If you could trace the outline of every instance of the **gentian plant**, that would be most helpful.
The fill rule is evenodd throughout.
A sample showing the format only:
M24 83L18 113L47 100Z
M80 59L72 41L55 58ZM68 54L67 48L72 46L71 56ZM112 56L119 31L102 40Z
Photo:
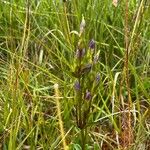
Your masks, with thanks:
M83 16L82 21L80 27L79 41L77 47L76 46L75 59L75 65L74 70L72 74L75 78L74 85L74 94L75 92L74 100L75 110L76 120L76 124L79 129L81 129L81 141L82 149L84 150L85 148L87 136L87 128L89 122L90 124L90 114L92 114L92 104L96 95L96 92L95 92L98 87L100 80L100 74L97 70L98 67L97 67L99 59L99 52L97 52L96 47L96 43L94 39L91 39L88 43L84 45L83 42L83 36L85 28L85 21Z

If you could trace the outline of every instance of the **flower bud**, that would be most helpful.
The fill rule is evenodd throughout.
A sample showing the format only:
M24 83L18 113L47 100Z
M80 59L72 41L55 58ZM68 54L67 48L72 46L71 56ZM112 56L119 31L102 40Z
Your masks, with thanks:
M81 74L86 74L90 72L92 68L92 64L88 64L86 65L82 68L81 69Z
M85 53L85 47L84 49L80 49L78 48L76 52L76 58L80 59L84 57Z
M100 73L97 73L96 78L95 76L95 80L96 84L98 84L100 80Z
M95 42L93 38L89 43L89 48L91 49L95 49Z
M78 91L82 88L81 87L79 81L76 81L74 85L75 90Z
M87 89L85 96L85 100L91 100L92 98L91 91L90 93Z
M86 24L85 21L84 16L82 16L82 20L80 26L80 34L82 34L84 30Z
M93 61L95 65L97 63L99 59L99 55L100 51L97 51L99 52L95 55L94 56Z

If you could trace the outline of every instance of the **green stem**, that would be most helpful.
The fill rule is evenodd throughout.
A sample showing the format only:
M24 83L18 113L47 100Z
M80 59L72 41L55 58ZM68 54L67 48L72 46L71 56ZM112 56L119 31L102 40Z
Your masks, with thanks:
M82 107L81 109L82 105L82 85L80 90L78 102L79 116L79 125L81 128L82 124ZM79 77L79 83L81 86L81 79Z
M82 130L81 128L81 142L82 150L86 150L86 146L85 148L86 144L87 136L87 128L83 128Z
M84 132L85 129L81 129L81 140L82 150L85 150L85 132L84 134L85 130Z

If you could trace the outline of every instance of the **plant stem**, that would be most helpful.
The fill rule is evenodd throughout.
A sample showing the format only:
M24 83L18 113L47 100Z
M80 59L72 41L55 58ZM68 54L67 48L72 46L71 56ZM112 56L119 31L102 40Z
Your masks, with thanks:
M85 130L87 129L81 129L81 138L82 150L85 150L86 137L85 133L86 131Z

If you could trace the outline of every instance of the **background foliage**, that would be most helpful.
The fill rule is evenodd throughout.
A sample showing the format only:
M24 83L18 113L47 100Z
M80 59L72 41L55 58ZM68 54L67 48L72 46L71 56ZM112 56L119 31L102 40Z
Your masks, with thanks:
M117 7L114 6L111 0L70 0L66 1L56 0L33 0L35 1L14 0L10 1L0 0L0 90L0 143L1 149L7 150L26 149L76 149L92 149L96 150L103 149L136 149L146 150L150 149L150 94L150 9L148 0L133 0L128 2L128 12L126 8L127 1L118 1ZM99 58L96 66L90 72L85 72L83 77L82 90L79 95L73 86L79 77L74 76L78 62L76 54L77 49L81 49L85 48L87 59L83 62L86 64L89 60L87 54L90 50L89 43L94 38L95 48L95 53L99 53ZM92 93L92 100L86 101L84 96L88 90L95 82L88 82L95 77L96 73L99 73L100 79L98 86ZM86 124L83 129L77 122L77 112L81 110L81 121L85 117L84 113L90 102L90 110L85 114L88 114ZM128 77L124 72L126 60L128 63ZM81 36L81 22L85 20L85 26ZM126 46L125 31L128 31L128 45ZM130 50L128 60L126 57L126 48ZM126 76L129 80L129 85L126 84ZM125 16L127 16L128 24L125 23Z

